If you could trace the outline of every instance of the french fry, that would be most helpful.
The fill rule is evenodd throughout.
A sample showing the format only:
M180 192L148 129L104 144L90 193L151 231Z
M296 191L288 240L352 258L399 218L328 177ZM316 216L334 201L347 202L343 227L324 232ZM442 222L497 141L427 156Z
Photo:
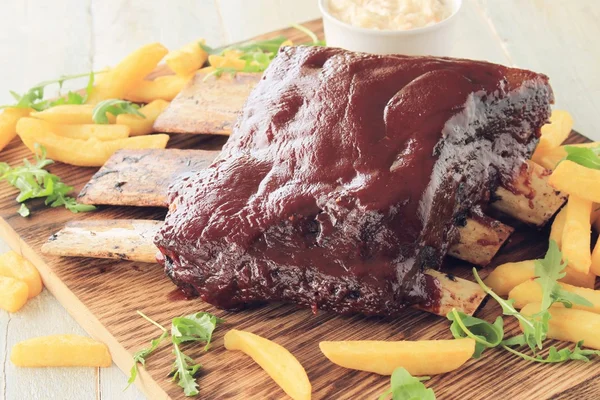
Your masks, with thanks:
M126 56L117 66L98 77L96 84L89 97L88 103L95 104L103 100L110 99L122 99L144 80L155 68L160 61L168 52L164 46L158 43L154 43L143 46Z
M539 164L543 154L551 150L560 146L568 137L572 129L573 123L572 116L567 111L559 110L554 110L551 115L549 124L544 125L541 129L541 136L537 147L532 157L533 161Z
M507 298L515 300L514 304L519 310L530 303L539 303L542 299L542 288L538 281L529 279L513 288ZM585 310L600 314L600 291L587 288L583 288L563 283L559 283L562 289L568 292L577 294L592 303L591 307L573 303L572 307L575 309ZM555 302L552 307L565 307L562 303Z
M145 80L140 83L130 92L125 97L127 100L138 103L149 103L155 100L161 99L166 101L170 101L174 99L188 83L192 79L193 74L187 76L169 75L158 77L151 81Z
M26 259L19 254L13 251L9 251L0 255L0 276L10 277L24 282L28 288L28 298L30 299L38 295L42 290L43 286L41 278L36 268Z
M10 277L0 276L0 308L12 313L19 311L25 304L28 298L28 287L26 283L20 280Z
M236 58L217 55L210 55L208 58L210 66L217 68L229 68L233 69L237 71L242 71L246 65L246 61Z
M208 53L199 44L205 44L205 39L199 39L188 44L177 50L169 52L165 58L165 62L177 75L189 77L193 73L202 67L208 58Z
M45 133L49 132L61 136L73 139L85 140L94 138L100 141L104 141L127 138L130 133L130 127L123 125L84 124L80 125L68 124L56 124L39 119L26 117L19 120L16 128L17 132L29 132L33 134L44 132Z
M567 156L567 153L564 146L560 146L553 149L544 152L538 156L536 162L545 168L550 170L554 170L557 165L561 160ZM596 147L600 146L600 142L590 142L592 143L574 144L570 144L567 146L580 147Z
M106 141L100 141L94 138L86 140L73 139L56 135L50 132L46 133L32 132L21 132L19 135L27 147L33 152L41 150L35 148L35 142L45 147L48 157L56 161L60 161L68 164L81 166L96 167L102 166L115 151L123 149L165 148L170 136L165 134L151 135Z
M566 207L563 207L559 213L556 216L551 227L550 239L555 241L560 250L562 243L562 237L566 220Z
M114 126L123 125L130 128L130 136L146 135L155 132L153 126L156 119L168 106L169 102L164 100L158 99L140 108L139 111L145 118L136 115L128 114L121 114L117 116L116 125Z
M526 281L535 278L535 260L528 260L526 261L505 263L495 268L484 281L496 293L501 296L506 296L513 288ZM592 273L586 274L581 273L569 267L565 268L566 276L559 281L565 283L575 286L594 289L596 276Z
M592 202L600 203L600 185L597 184L600 182L600 170L591 169L578 164L569 160L565 160L559 164L550 176L548 181L551 186L560 191L572 195L577 196Z
M390 375L398 367L403 367L412 375L419 376L446 373L458 369L472 357L475 349L475 340L468 338L463 339L445 340L395 341L350 341L320 342L319 346L324 355L332 362L342 367L385 375Z
M574 195L570 195L566 208L565 224L563 229L561 249L564 259L567 260L570 267L580 272L585 274L589 273L591 264L591 255L590 251L591 243L591 228L590 219L592 202Z
M584 341L584 347L600 350L600 335L597 333L600 332L600 315L589 311L557 307L550 310L551 317L549 321L549 329L547 333L548 338L576 343L582 340ZM521 309L521 313L526 316L530 316L540 311L540 303L530 303Z
M77 366L100 367L108 367L113 363L110 354L106 345L91 338L75 335L51 335L53 336L37 337L22 341L14 345L12 349L10 359L13 364L20 367L66 367Z
M90 104L86 104L82 105L61 105L50 108L40 112L32 112L31 116L45 121L57 124L93 124L93 111L95 106ZM114 123L116 119L112 114L107 114L110 123Z
M311 385L305 370L296 358L286 349L282 346L274 342L249 332L232 329L224 336L224 345L227 350L239 350L251 357L293 400L310 400L312 389Z
M11 107L3 110L0 114L0 151L1 151L17 136L16 127L17 123L22 117L26 117L30 114L32 110L28 108L19 108Z

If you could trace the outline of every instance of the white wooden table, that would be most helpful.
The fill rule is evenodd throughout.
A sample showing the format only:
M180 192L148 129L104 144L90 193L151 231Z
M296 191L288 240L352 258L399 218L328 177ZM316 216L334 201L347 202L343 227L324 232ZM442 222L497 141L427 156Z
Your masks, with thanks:
M217 46L246 39L261 33L285 27L292 23L317 18L319 14L315 0L55 0L51 1L37 0L22 1L0 0L0 48L3 54L0 66L0 105L11 101L8 90L23 92L37 82L66 74L83 72L111 65L135 48L149 42L158 41L170 48L175 48L199 37L204 37L210 45ZM464 0L453 50L454 56L486 60L530 69L547 74L555 91L558 107L569 110L574 116L576 130L596 140L600 140L600 135L595 118L600 115L600 48L596 42L600 35L600 0ZM143 397L134 387L123 393L127 378L115 367L103 369L17 369L9 361L9 350L15 342L31 337L56 333L85 333L48 292L44 291L15 315L0 311L0 399L137 399ZM0 242L0 252L7 251L6 246Z

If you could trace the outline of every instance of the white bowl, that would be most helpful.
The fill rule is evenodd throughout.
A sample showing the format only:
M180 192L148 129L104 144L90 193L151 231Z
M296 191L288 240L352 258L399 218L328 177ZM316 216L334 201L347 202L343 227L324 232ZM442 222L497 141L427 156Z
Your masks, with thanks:
M379 30L356 27L339 20L328 12L328 0L319 0L319 7L323 16L325 39L328 46L339 47L352 51L382 54L428 55L437 56L450 56L453 38L453 30L456 16L462 5L462 0L450 0L452 14L447 18L433 25L409 30Z

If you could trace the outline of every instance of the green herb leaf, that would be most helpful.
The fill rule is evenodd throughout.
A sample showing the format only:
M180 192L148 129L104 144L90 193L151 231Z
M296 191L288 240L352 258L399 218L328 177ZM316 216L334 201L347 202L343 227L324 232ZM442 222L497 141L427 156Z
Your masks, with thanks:
M97 104L93 111L92 119L97 124L106 124L110 123L106 113L109 113L115 116L122 114L132 114L140 117L145 118L143 114L139 112L139 107L133 103L128 101L117 99L108 99Z
M453 309L446 317L452 322L450 329L454 337L458 339L468 337L474 339L476 343L475 350L472 358L479 359L483 351L487 348L497 347L501 344L504 334L502 317L498 316L493 324L486 321L466 314Z
M198 371L201 367L201 364L195 364L193 359L183 353L180 349L178 344L174 340L173 344L175 359L171 373L173 381L178 381L178 385L183 388L185 396L194 396L198 394L198 385L195 378Z
M411 376L406 369L399 367L394 370L391 379L391 387L379 397L379 400L383 400L388 399L391 394L392 396L392 400L435 400L436 398L433 390L426 388L422 381L428 380L430 377L421 377L419 378Z
M138 374L138 363L145 367L146 358L155 351L162 342L165 339L169 336L169 332L165 329L162 334L158 338L154 339L150 342L150 347L144 348L136 352L133 356L134 364L131 369L129 378L127 382L128 383L124 390L126 390L135 380Z
M566 160L569 160L579 164L585 167L593 169L600 169L600 147L585 147L565 146L564 148L567 153Z
M74 213L91 211L95 210L95 206L79 204L74 197L67 196L74 188L63 183L59 177L49 172L45 169L48 165L53 164L52 160L46 159L46 150L36 144L36 149L38 149L40 154L36 153L33 164L28 160L23 160L23 165L12 168L6 163L0 163L0 181L4 180L21 191L16 199L17 202L22 203L18 211L21 216L26 217L30 215L30 211L24 203L25 201L36 198L45 198L45 204L54 207L63 206Z
M209 348L213 333L218 323L222 323L222 320L209 313L204 312L200 312L195 314L191 314L183 317L174 318L172 321L171 333L174 342L180 343L192 341L197 341L206 342L205 351Z
M508 344L502 346L506 349L506 350L526 360L541 363L558 363L573 360L589 362L591 356L600 356L600 351L596 350L592 350L582 349L583 341L579 341L575 346L573 350L566 348L559 350L554 346L550 347L547 356L545 357L538 355L531 356L522 352L510 348Z

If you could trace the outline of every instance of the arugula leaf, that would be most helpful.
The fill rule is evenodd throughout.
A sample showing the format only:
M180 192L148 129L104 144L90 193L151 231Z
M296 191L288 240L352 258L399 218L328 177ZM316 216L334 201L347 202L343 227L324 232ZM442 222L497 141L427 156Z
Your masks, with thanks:
M191 314L183 317L174 318L172 321L171 333L174 342L180 343L192 341L199 341L206 342L205 351L208 350L212 337L213 332L217 325L217 324L222 322L222 320L209 313L201 312L195 314Z
M195 378L198 371L201 367L201 364L194 364L194 360L190 357L184 354L179 348L179 344L173 341L173 344L175 359L171 373L172 377L172 381L178 380L178 385L182 387L186 396L194 396L198 394L198 385Z
M426 388L422 382L431 378L427 377L412 377L405 368L399 367L394 370L391 377L391 387L379 397L379 400L385 400L392 394L392 400L435 400L436 398L433 390Z
M498 316L493 325L486 321L466 314L453 309L447 316L448 320L452 321L450 329L456 339L469 337L475 340L476 344L473 358L480 358L483 351L487 348L491 348L496 347L501 344L504 334L502 317Z
M155 351L162 342L165 339L169 336L169 332L165 329L161 335L157 338L152 340L150 343L150 347L142 349L134 353L133 357L134 363L130 371L130 376L127 382L128 383L124 390L126 390L135 380L138 374L138 363L145 367L146 358Z
M84 104L93 88L95 74L106 72L104 71L79 74L59 77L59 79L46 81L37 84L22 95L20 95L13 91L9 92L17 102L17 104L0 106L0 109L8 107L25 108L31 108L37 111L41 111L57 105L70 104ZM69 91L66 95L52 101L43 99L46 86L54 84L58 84L60 91L65 81L80 78L88 76L88 83L86 89L86 97L78 93Z
M575 346L573 350L566 348L559 350L554 346L550 346L547 357L542 357L541 355L531 356L519 351L513 349L508 346L511 344L504 344L503 348L512 353L529 361L541 363L558 363L573 360L589 362L591 356L600 356L600 351L594 350L582 349L583 341L579 341Z
M118 99L107 99L97 104L93 111L92 119L97 124L106 124L110 123L106 114L109 113L115 116L122 114L132 114L144 118L146 117L139 111L139 106L131 102Z
M18 212L21 216L26 217L30 215L30 211L24 203L26 201L35 198L45 198L45 204L51 207L63 206L74 213L91 211L96 209L94 206L81 204L77 203L76 199L68 195L74 188L63 183L59 177L49 172L45 169L48 165L53 164L53 161L46 158L46 151L44 147L36 144L36 149L34 163L26 159L23 160L23 165L14 168L3 162L0 163L0 181L4 180L21 191L15 200L21 204Z
M591 148L570 146L565 146L564 148L568 155L563 159L569 160L591 169L600 169L600 147Z

